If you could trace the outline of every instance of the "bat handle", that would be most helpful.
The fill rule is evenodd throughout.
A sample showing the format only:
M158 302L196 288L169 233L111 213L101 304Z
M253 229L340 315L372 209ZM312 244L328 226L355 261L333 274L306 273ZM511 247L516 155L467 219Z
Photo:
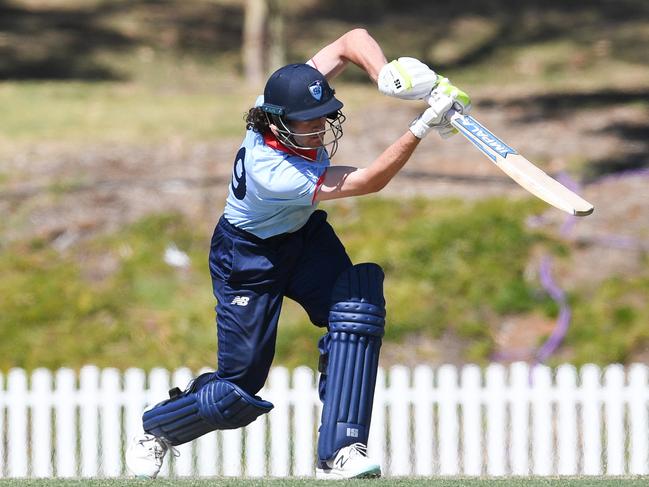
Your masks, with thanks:
M455 126L458 120L463 118L464 116L454 108L452 108L446 113L445 117L449 122Z

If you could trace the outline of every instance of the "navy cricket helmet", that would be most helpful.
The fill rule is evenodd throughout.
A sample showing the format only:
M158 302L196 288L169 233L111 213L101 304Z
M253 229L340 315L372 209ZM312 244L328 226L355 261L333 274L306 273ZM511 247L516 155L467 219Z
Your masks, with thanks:
M269 123L279 139L285 146L296 149L317 150L317 155L313 157L301 153L300 155L310 160L321 160L326 153L330 158L336 153L339 139L343 136L342 123L346 120L341 110L344 104L334 97L334 91L329 85L324 75L310 65L304 64L290 64L275 71L267 81L264 92L264 102L260 108L265 112ZM323 118L327 117L322 128L310 133L296 132L291 122L303 122ZM316 138L320 141L316 144L306 145L302 141L307 137Z
M315 119L326 116L332 116L344 106L334 95L335 91L330 87L324 75L310 65L304 64L290 64L279 69L272 74L266 84L264 91L264 103L261 108L268 113L282 117L287 120L303 121Z

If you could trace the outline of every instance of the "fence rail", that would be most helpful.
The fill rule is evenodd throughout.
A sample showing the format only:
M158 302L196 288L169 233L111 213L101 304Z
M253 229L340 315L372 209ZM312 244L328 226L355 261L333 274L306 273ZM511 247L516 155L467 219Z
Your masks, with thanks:
M517 363L507 367L495 363L483 369L470 365L461 368L445 365L435 369L424 365L411 369L401 366L379 371L368 453L383 464L386 475L620 475L649 473L649 367L643 365L598 367L590 364L578 370L567 364L554 369ZM148 404L164 399L170 386L185 385L193 377L189 369L144 371L132 368L124 372L87 366L76 372L70 369L25 371L17 368L0 377L0 477L112 477L126 474L123 455L128 440L140 430L142 409ZM185 476L313 476L316 438L320 410L314 371L300 366L291 373L283 368L274 368L261 395L275 404L273 411L242 430L213 432L190 444L179 446L181 455L165 465L160 475Z

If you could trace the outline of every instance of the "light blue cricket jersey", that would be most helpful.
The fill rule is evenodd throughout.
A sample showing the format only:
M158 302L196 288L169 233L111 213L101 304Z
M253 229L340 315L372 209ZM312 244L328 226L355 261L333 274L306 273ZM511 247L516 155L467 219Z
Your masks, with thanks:
M330 164L329 158L325 156L322 161L313 162L268 146L261 134L248 130L235 159L231 183L224 211L225 218L232 224L261 238L266 238L280 234L296 231L304 225L318 206L313 201L318 181Z

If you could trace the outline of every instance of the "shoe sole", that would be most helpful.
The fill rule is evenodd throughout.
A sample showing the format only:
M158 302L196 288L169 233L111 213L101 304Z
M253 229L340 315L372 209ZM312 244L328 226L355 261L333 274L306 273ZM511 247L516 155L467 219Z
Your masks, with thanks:
M325 471L320 469L316 469L316 479L321 480L341 480L356 479L381 478L381 471L380 467L377 467L354 475L349 477L338 474L331 471Z
M381 476L381 472L380 467L379 469L375 469L365 472L350 478L380 478Z

